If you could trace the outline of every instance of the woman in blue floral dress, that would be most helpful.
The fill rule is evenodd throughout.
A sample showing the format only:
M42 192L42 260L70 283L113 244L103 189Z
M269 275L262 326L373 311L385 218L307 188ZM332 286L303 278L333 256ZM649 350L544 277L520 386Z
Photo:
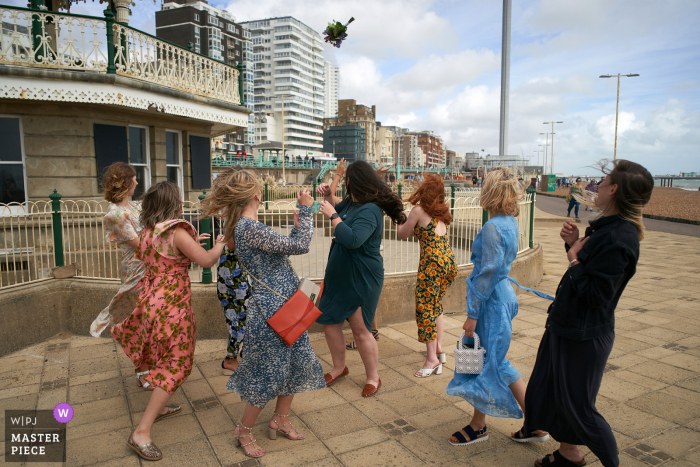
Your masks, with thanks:
M221 365L223 374L230 376L238 365L237 357L241 351L246 328L247 303L251 296L251 289L247 273L241 269L238 258L235 252L235 245L233 237L227 243L220 258L217 273L217 295L223 308L224 316L229 333L229 339L227 347L227 354Z
M270 438L275 439L278 432L292 440L301 440L306 437L293 427L288 418L294 394L326 388L321 365L312 349L307 332L303 333L290 348L266 322L286 301L283 297L290 297L297 291L299 280L287 256L308 253L313 231L313 217L310 207L314 201L306 189L298 193L299 212L294 214L295 226L288 236L279 233L257 220L262 197L259 183L254 173L247 170L229 170L219 175L214 184L212 193L203 203L203 216L218 215L226 218L226 239L234 238L241 269L248 272L252 293L246 308L245 350L238 366L225 387L248 402L241 420L234 433L237 443L248 457L261 457L266 453L257 443L252 431L260 412L273 399L277 399L274 414L268 425Z

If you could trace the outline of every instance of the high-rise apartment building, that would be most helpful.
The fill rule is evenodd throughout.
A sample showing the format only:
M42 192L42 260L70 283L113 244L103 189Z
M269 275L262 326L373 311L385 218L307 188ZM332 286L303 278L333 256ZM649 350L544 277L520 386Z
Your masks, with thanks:
M156 12L156 36L163 39L186 48L190 47L193 52L199 53L234 66L244 63L242 96L244 105L253 111L253 69L250 61L252 50L250 31L235 22L235 18L228 12L209 5L206 0L170 0L162 4L161 10ZM250 114L248 128L223 137L221 150L230 153L242 151L249 151L254 142L254 117Z
M348 123L343 126L331 127L324 130L324 152L328 153L332 153L338 158L343 158L350 163L360 160L365 160L366 134L365 129L359 126Z
M291 156L300 155L320 156L323 146L323 119L325 112L325 61L322 56L323 44L320 34L301 22L291 17L276 17L240 23L251 31L252 43L252 60L254 68L254 110L258 117L256 125L256 143L267 141L284 142L287 154Z
M339 86L339 68L327 61L325 61L325 77L326 81L325 92L325 113L324 118L333 118L337 116L338 112Z
M333 126L342 126L348 123L362 127L366 132L366 142L365 155L366 161L371 162L379 163L375 150L376 141L376 106L369 107L364 105L358 104L352 99L338 100L338 113L337 117L331 118L325 118L323 122L323 128L327 129Z

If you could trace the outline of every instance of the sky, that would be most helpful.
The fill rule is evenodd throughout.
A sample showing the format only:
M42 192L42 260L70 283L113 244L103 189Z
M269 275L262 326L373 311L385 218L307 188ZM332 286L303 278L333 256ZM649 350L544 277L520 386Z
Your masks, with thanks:
M567 175L597 174L592 167L601 159L613 157L617 79L599 79L602 74L637 73L641 76L621 79L617 156L640 163L656 175L700 170L700 36L695 25L700 24L700 1L689 0L513 0L512 11L508 154L524 155L537 163L539 145L544 145L552 126L542 122L564 121L554 129L554 171ZM211 0L209 4L229 11L240 22L279 16L292 16L320 32L329 21L355 18L340 49L325 45L324 57L340 67L340 98L377 106L377 118L384 125L396 125L414 130L430 130L442 136L449 150L498 154L500 94L502 0ZM130 25L154 34L157 3L136 0ZM90 2L74 6L71 12L98 15L105 6ZM19 5L23 0L8 1Z

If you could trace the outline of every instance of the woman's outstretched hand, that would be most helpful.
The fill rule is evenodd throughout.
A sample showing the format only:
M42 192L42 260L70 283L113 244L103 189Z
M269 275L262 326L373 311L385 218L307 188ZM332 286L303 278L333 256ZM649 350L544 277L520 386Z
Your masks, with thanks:
M333 213L337 213L334 207L330 202L324 201L322 202L321 203L320 212L329 219Z
M346 162L344 158L343 158L338 162L337 166L336 173L341 176L343 176L345 174L346 170Z
M205 241L212 237L211 236L210 234L200 234L200 235L196 237L197 242L202 246L206 246L206 242Z
M316 190L317 194L319 194L323 196L327 196L331 194L331 192L330 185L326 183L323 183L318 186L317 186Z
M314 201L312 196L310 195L308 190L307 189L303 189L298 192L297 198L299 205L311 207Z

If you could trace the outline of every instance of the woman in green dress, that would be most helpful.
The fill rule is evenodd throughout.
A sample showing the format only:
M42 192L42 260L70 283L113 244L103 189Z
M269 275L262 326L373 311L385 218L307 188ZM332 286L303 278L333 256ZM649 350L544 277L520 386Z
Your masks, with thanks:
M347 319L350 324L355 342L365 367L366 383L362 393L363 397L374 395L382 385L378 373L378 345L371 332L371 327L382 288L384 275L383 259L380 253L380 249L384 226L383 212L387 214L396 225L406 221L402 200L381 180L368 163L359 161L347 166L346 177L347 198L336 204L329 186L324 183L320 188L324 196L324 201L321 206L321 213L330 219L335 235L332 242L325 274L324 285L319 308L323 314L316 321L324 326L325 337L331 353L334 367L325 377L327 386L331 385L339 378L349 373L345 363L345 340L342 331L343 322Z

